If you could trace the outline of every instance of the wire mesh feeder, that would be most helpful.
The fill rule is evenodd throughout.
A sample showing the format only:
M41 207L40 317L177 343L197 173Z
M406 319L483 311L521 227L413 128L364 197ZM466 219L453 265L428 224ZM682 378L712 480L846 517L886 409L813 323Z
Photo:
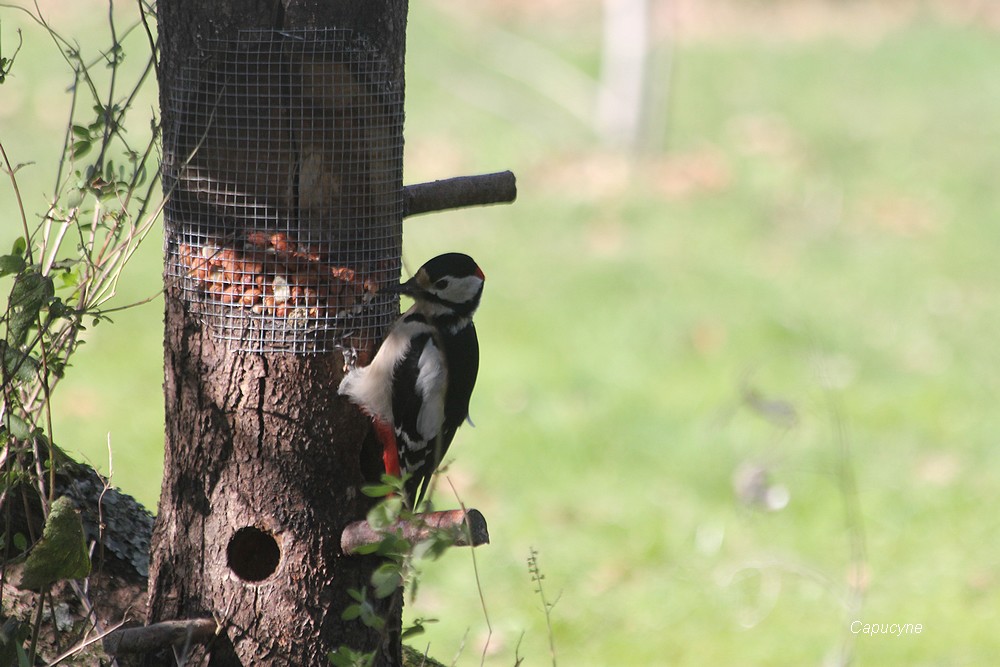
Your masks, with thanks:
M246 31L235 40L210 42L201 57L184 70L168 101L172 120L164 135L163 181L168 197L165 213L167 276L211 328L215 337L233 348L253 352L326 352L343 344L361 350L369 348L398 314L397 298L378 296L381 287L399 280L401 251L403 111L401 91L377 51L349 31L328 29L293 32Z

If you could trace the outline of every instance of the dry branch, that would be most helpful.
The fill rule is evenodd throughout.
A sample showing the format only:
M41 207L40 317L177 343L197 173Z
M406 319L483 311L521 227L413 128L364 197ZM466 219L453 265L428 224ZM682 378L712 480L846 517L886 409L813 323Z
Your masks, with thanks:
M473 206L513 202L516 197L516 180L513 172L506 171L497 173L458 177L404 187L404 217L426 213Z
M218 634L219 626L213 618L198 618L200 619L164 621L145 626L120 629L109 634L103 641L105 651L110 655L133 653L148 653L167 646L182 644L205 644Z
M398 533L409 542L414 543L430 538L437 530L453 531L456 537L454 546L477 546L490 543L486 520L476 508L467 511L459 510L442 511L418 515L415 520L395 523L390 529L380 531L373 528L368 522L363 520L349 524L341 534L341 547L343 552L348 555L354 554L361 548L379 543L386 533Z

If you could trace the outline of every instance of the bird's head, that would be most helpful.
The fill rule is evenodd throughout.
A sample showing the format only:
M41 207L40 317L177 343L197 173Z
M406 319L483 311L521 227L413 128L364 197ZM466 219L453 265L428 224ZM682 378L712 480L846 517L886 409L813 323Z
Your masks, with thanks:
M486 276L472 258L462 253L446 253L427 261L409 280L382 290L386 292L404 294L412 297L420 309L432 318L446 316L465 318L471 317L478 307Z

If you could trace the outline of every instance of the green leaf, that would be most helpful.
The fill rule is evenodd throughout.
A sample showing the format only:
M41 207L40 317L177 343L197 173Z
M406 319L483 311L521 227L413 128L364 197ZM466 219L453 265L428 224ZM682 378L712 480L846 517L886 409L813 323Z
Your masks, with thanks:
M70 190L67 194L66 203L69 207L74 208L81 206L85 198L85 194L84 186L78 183L75 188Z
M403 492L405 483L412 475L409 473L404 473L402 477L397 477L387 474L382 474L380 481L384 484L391 487L394 491Z
M14 346L20 346L24 344L28 333L31 327L36 324L37 312L33 314L29 312L18 310L13 310L8 317L8 332L7 339L8 343Z
M36 378L41 365L37 359L15 348L8 345L6 341L0 340L0 351L6 372L18 380L25 382L29 382Z
M18 588L37 590L43 589L60 580L85 578L90 572L91 564L86 544L81 518L69 498L62 496L53 503L40 540L35 545L30 552L24 566Z
M0 256L0 277L21 272L26 267L26 263L22 256L17 254L6 255Z
M396 496L391 496L375 505L368 513L366 518L370 526L376 530L383 530L392 526L399 517L403 507L401 499Z
M376 652L362 653L354 650L346 646L341 646L328 654L328 659L331 665L335 667L369 667L374 664Z
M3 418L3 426L16 440L24 441L30 438L33 432L30 424L15 414L7 413Z
M394 491L393 486L386 484L381 484L377 485L366 485L361 487L361 492L365 495L371 497L385 497Z
M27 247L27 243L25 237L18 237L14 242L11 252L15 255L19 256L23 256L25 254Z
M54 296L55 292L53 281L49 277L41 275L36 269L19 274L10 293L10 305L15 308L31 311L37 316L37 312Z
M347 607L341 615L341 620L348 621L354 620L360 617L362 612L362 608L360 604L352 604Z
M378 552L380 547L379 542L374 544L367 544L359 546L355 548L354 553L358 555L369 555Z
M437 622L437 619L431 618L418 618L413 621L412 625L402 630L401 639L405 640L412 637L417 636L426 632L425 624Z
M53 358L48 361L47 368L52 377L61 378L63 377L67 366L65 361L63 359Z
M19 346L23 344L31 327L36 324L40 311L54 295L55 289L52 280L46 276L42 276L37 270L30 270L18 274L10 293L9 304L11 311L8 317L8 329L7 342L12 345Z
M445 530L435 530L428 538L417 543L413 548L413 554L414 558L427 558L435 561L454 545L456 536Z
M397 559L408 552L410 548L409 542L398 531L385 533L378 544L378 553L389 558Z
M75 314L75 310L64 303L60 297L53 297L48 305L48 310L50 318L68 318Z
M91 141L87 140L80 140L73 143L71 149L71 154L74 159L82 157L90 151L92 147Z
M87 139L90 137L90 132L88 128L84 126L78 125L73 125L72 130L73 134L80 138Z
M385 625L385 620L376 614L374 612L370 606L369 606L362 615L361 621L368 627L381 631Z
M393 593L402 586L402 577L399 565L392 563L384 563L378 567L372 575L371 580L376 597L381 598L387 597Z

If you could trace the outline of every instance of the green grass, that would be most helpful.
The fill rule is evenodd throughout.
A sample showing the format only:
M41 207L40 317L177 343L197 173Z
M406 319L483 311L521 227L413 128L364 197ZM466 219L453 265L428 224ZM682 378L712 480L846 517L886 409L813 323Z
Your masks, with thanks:
M412 219L405 224L405 260L413 267L439 251L460 249L476 256L489 278L479 322L484 360L471 414L477 426L459 433L450 475L464 502L484 511L494 543L475 554L493 633L487 665L513 665L516 645L528 665L549 663L545 620L525 562L536 547L552 612L559 663L569 665L824 664L846 646L862 665L987 665L1000 649L996 534L1000 369L994 338L1000 327L997 270L1000 152L999 40L989 30L920 18L866 45L840 38L703 40L678 46L665 155L638 161L628 172L617 156L601 152L585 128L475 51L496 38L427 7L413 7L408 56L407 181L511 167L520 179L516 205ZM162 444L160 305L155 302L94 328L57 396L59 443L104 468L110 431L117 483L153 507L157 496ZM456 550L426 568L419 595L407 614L440 618L420 641L445 662L465 644L459 664L477 664L487 632L468 551ZM759 462L791 493L787 508L771 514L743 506L734 496L732 474L744 462ZM15 160L39 160L22 178L50 179L28 108L2 120L0 141L23 135ZM586 69L597 67L597 45L534 25L520 28ZM795 407L799 422L790 428L770 423L740 402L744 384ZM848 609L851 535L860 528L867 539L863 608ZM159 244L153 239L124 288L130 300L156 291ZM848 446L864 523L845 524L841 444ZM855 619L875 623L921 623L921 635L865 638L848 630ZM13 82L29 96L63 99L51 76L35 81L33 58ZM694 168L708 179L678 192L676 182ZM9 192L0 188L0 204L11 221ZM11 29L4 11L4 50ZM2 245L16 233L4 224Z

